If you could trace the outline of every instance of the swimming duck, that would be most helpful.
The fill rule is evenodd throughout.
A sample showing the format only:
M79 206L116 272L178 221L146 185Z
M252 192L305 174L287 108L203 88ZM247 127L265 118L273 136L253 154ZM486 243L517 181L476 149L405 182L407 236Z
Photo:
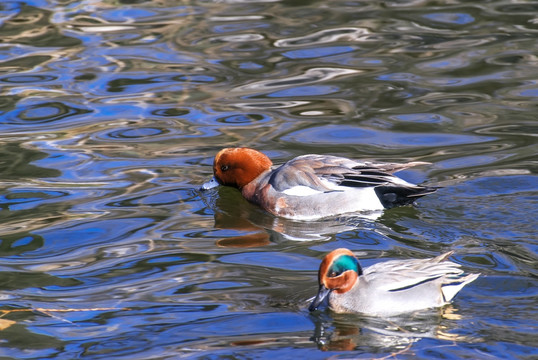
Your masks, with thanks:
M420 197L434 192L438 188L415 185L391 174L416 165L427 164L423 162L412 162L404 164L365 162L335 156L310 154L297 157L274 169L272 161L264 154L251 148L225 148L216 154L213 165L214 178L202 186L200 190L207 190L219 185L231 186L239 189L246 199L276 216L299 220L310 220L352 212L369 211L376 211L400 205L410 204Z
M440 307L450 302L463 287L476 279L480 274L471 274L465 275L458 264L447 260L454 252L448 252L434 258L424 259L394 260L378 263L362 269L357 259L351 251L342 247L329 253L323 259L318 273L319 291L309 308L310 312L316 310L327 296L330 309L339 313L362 313L370 315L387 317L429 308Z

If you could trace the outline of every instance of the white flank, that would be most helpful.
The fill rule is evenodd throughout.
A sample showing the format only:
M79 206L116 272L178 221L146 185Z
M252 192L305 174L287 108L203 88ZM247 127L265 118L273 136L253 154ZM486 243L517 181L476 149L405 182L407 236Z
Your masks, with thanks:
M290 188L283 191L284 194L292 196L307 196L314 195L322 193L323 192L319 191L307 186L294 186Z
M349 198L352 199L352 203L355 204L356 208L354 211L364 211L379 210L383 210L384 208L379 198L375 192L374 187L357 188L341 187L337 187L336 190L340 189L348 194Z

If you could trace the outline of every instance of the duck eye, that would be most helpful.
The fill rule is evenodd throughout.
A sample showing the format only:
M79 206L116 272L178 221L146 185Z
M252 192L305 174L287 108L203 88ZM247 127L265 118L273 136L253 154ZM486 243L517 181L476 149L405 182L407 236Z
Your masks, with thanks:
M330 271L332 272L329 272L328 276L331 277L335 277L339 275L340 275L340 274L334 271Z
M221 168L222 171L227 171L229 167L228 165L222 165Z

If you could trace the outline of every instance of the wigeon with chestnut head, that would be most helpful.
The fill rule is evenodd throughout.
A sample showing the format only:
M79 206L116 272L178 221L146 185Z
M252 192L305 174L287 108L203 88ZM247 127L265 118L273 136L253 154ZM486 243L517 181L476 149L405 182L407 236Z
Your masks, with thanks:
M258 205L272 214L286 218L300 220L310 220L354 212L377 211L397 206L410 204L420 197L434 192L438 188L412 184L392 174L416 165L428 164L423 162L413 162L402 164L359 161L336 156L308 154L297 157L276 168L272 167L273 163L265 154L250 148L226 148L216 154L213 165L214 178L202 186L201 190L207 190L218 185L236 187L248 201Z
M319 290L317 295L309 307L310 311L317 310L324 299L328 298L329 309L339 313L361 313L374 316L388 317L429 308L440 307L449 303L463 287L476 279L480 274L471 274L465 275L458 264L447 260L454 252L448 252L434 258L424 259L394 260L379 263L362 269L355 255L349 249L341 248L333 251L326 255L321 264L318 272Z

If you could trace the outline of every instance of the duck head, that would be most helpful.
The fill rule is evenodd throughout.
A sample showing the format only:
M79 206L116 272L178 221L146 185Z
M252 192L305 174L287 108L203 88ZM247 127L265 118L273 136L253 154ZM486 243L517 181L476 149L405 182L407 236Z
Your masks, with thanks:
M201 189L206 190L219 185L219 184L233 187L241 189L261 174L271 168L272 164L271 160L264 154L256 150L248 148L225 148L216 154L213 165L213 170L214 176L212 180L204 184Z
M326 255L322 261L318 274L319 288L317 295L309 307L309 311L315 311L326 297L333 291L339 294L345 293L353 288L357 281L359 276L362 275L362 269L357 259L351 251L345 248L341 248L333 251Z

